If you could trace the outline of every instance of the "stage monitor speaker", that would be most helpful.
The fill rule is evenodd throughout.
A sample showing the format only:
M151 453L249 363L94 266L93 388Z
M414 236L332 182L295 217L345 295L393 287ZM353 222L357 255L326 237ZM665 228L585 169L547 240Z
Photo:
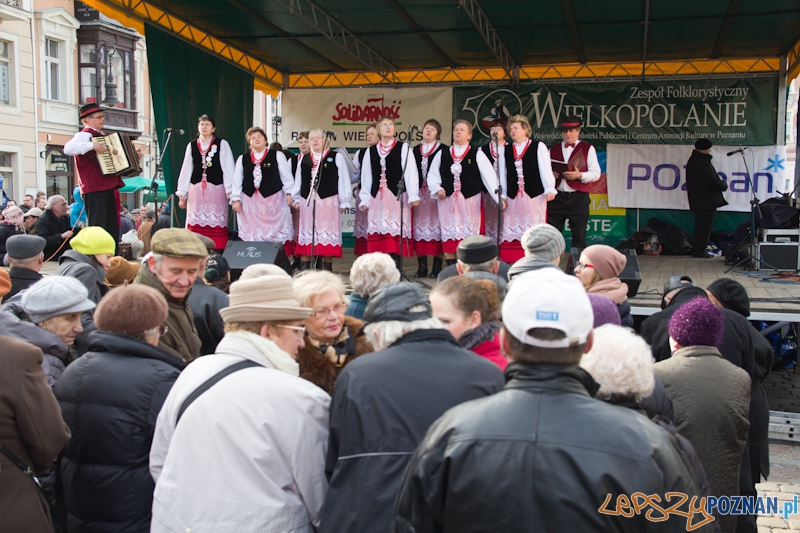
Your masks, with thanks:
M258 264L273 264L283 269L291 276L294 273L290 262L286 254L282 243L272 242L259 242L231 241L229 240L222 256L227 260L231 271L231 281L238 279L243 269L251 265Z
M789 243L758 243L757 247L758 251L759 265L759 270L797 271L800 270L800 245L794 241Z
M625 267L618 277L623 282L627 284L628 288L628 298L635 297L642 280L641 272L639 267L637 255L635 249L618 250L625 256L627 261ZM572 248L565 272L570 275L574 275L574 267L579 261L583 249Z

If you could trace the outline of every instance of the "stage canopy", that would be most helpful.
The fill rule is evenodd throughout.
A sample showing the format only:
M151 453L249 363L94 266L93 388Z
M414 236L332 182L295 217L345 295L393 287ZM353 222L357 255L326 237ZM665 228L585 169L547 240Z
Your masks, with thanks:
M647 0L552 0L501 2L484 0L197 0L83 0L87 4L144 34L144 23L157 26L252 74L256 87L274 95L281 89L296 88L413 84L516 83L520 81L599 80L640 77L755 74L771 72L780 73L784 56L789 80L800 72L800 9L797 0L709 0L690 2L651 2Z

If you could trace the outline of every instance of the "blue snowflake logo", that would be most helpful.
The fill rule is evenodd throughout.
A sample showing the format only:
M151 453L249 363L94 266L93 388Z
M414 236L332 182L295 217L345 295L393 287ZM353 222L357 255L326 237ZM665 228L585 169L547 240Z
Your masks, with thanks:
M769 165L762 170L766 171L770 170L777 173L781 169L785 169L783 164L786 160L779 157L779 154L775 154L775 159L768 158Z

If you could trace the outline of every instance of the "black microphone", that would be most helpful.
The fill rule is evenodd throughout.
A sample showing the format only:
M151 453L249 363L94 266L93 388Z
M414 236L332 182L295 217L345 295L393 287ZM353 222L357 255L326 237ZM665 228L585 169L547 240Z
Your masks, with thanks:
M331 137L332 137L333 140L337 140L337 135L335 131L325 131L326 136Z
M413 135L415 132L419 132L420 130L420 128L416 125L410 125L409 134L409 136Z
M727 153L727 156L731 156L738 153L742 153L746 148L741 148Z
M491 138L496 141L498 137L497 132L493 131L491 133Z
M169 132L174 133L178 135L184 135L185 131L183 129L175 128L166 128L166 131Z

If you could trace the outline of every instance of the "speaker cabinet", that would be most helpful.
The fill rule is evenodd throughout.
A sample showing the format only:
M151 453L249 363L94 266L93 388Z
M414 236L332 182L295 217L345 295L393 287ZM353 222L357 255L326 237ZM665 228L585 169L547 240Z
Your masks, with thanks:
M229 240L222 256L228 261L231 272L231 280L233 281L239 278L242 270L251 265L268 263L278 266L284 270L291 276L294 273L290 262L286 254L282 243L272 242L259 242L231 241Z
M628 298L634 297L638 292L642 279L641 273L638 262L638 257L634 249L617 250L625 256L627 261L625 267L618 277L623 282L627 284L628 288ZM574 268L580 260L580 256L583 250L579 248L573 248L570 253L566 269L566 273L570 275L574 275Z
M762 242L757 245L759 263L759 270L797 271L800 270L800 243L794 242L782 243L772 242L766 243Z

